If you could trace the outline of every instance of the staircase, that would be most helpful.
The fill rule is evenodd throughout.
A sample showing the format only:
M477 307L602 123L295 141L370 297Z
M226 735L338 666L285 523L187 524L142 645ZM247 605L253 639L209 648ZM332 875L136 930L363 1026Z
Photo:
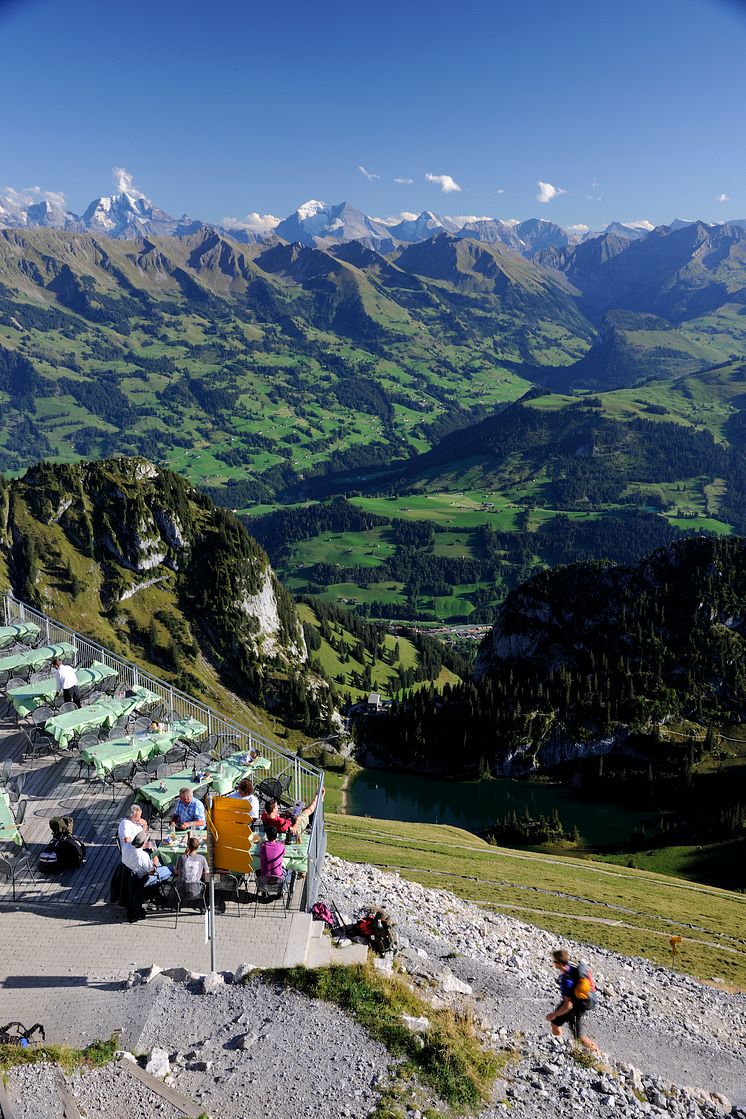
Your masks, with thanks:
M334 965L348 966L367 963L368 951L366 945L354 943L339 948L334 945L331 937L324 935L325 925L323 921L315 921L309 917L311 922L304 961L305 966L312 968Z

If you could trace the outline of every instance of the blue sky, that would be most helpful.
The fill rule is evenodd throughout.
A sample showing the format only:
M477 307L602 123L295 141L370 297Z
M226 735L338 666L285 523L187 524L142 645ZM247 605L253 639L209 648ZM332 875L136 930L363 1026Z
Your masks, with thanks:
M112 167L127 168L137 186L166 210L217 221L254 212L284 216L305 199L348 200L375 217L422 210L523 219L532 215L598 229L611 220L746 217L746 4L727 0L543 0L463 0L459 3L417 0L275 1L135 0L110 5L84 0L0 0L0 94L4 108L0 160L0 186L60 191L79 213L95 195L112 192ZM540 181L558 190L548 202L537 201Z

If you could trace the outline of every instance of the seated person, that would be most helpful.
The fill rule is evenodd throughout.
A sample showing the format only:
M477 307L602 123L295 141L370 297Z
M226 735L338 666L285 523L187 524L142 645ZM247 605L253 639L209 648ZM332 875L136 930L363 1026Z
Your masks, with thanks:
M316 809L318 798L318 793L306 808L298 804L288 813L281 813L279 802L273 799L268 800L261 818L264 825L271 824L278 832L293 835L299 837L306 831L311 816Z
M259 878L260 884L266 885L281 879L285 886L289 877L289 871L283 867L283 859L285 852L285 843L278 839L278 831L271 823L266 823L265 828L265 838L259 848L260 869Z
M127 815L120 820L117 831L117 836L123 849L125 844L130 844L135 836L141 831L147 831L148 827L148 822L144 819L141 806L133 803ZM144 850L148 850L152 847L148 840L144 845Z
M179 795L171 821L177 830L201 829L206 827L205 810L201 801L194 797L192 789L188 787L184 787L179 790Z
M186 886L183 896L198 896L200 892L197 888L198 884L202 882L206 883L209 878L209 867L205 856L199 853L200 839L193 836L188 839L185 853L178 858L173 877Z
M122 863L139 878L145 878L144 885L146 890L156 886L158 882L170 879L172 875L170 868L159 865L159 860L157 856L152 856L142 848L146 839L146 833L141 830L133 838L130 843L123 845L122 852Z
M259 803L258 798L254 793L254 787L252 781L247 778L243 778L239 783L236 789L228 795L232 798L241 799L249 803L252 820L255 822L259 819Z

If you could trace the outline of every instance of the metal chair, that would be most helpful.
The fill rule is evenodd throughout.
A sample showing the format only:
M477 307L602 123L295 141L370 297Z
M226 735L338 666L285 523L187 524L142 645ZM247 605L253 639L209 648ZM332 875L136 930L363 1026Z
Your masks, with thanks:
M23 757L33 762L41 753L45 751L51 754L55 754L58 748L56 743L47 735L42 733L39 728L31 728L33 733L29 733L22 724L19 728L25 740L23 748Z
M236 904L238 916L241 917L241 902L240 891L246 880L246 875L239 872L234 872L222 871L220 875L223 881L220 893L228 895L226 900L221 899L221 911L232 897ZM228 889L224 888L227 883Z
M49 706L40 706L30 713L30 719L31 723L34 728L40 728L50 719L55 715L54 709Z
M178 879L172 879L172 905L175 904L176 912L175 928L178 928L178 919L181 912L182 904L187 903L192 904L196 902L200 913L204 913L206 908L205 900L206 886L204 882L190 883L183 882Z
M273 799L280 802L291 783L291 775L285 774L276 778L267 778L261 781L255 790L257 797L262 801Z
M103 777L104 784L109 785L112 790L112 803L116 798L116 789L117 785L126 786L131 786L131 782L135 775L137 770L136 762L127 762L116 766L107 774Z
M79 751L98 745L99 740L97 735L93 734L84 734L78 739L77 746ZM78 758L79 770L79 778L82 778L82 774L84 767L87 771L86 776L86 780L90 780L91 771L94 767L80 757Z
M255 895L254 916L257 917L260 898L266 901L280 899L282 904L283 918L287 918L288 904L288 882L284 877L266 876L256 872L255 879Z
M136 734L143 733L149 730L151 725L151 718L140 717L135 720L130 732Z
M2 781L3 786L7 788L11 775L13 762L11 758L7 758L2 762L2 766L0 770L0 781Z
M0 855L0 874L4 874L12 884L12 892L13 902L16 902L16 883L22 872L26 871L35 884L36 880L32 867L30 855L25 851L14 853L7 852Z
M77 705L71 701L63 702L56 712L58 714L64 714L73 711L78 710Z
M11 806L18 803L24 788L26 779L26 772L22 770L16 777L9 780L6 786L10 799Z
M10 695L15 691L28 686L28 681L21 677L11 677L8 681L5 688L6 695Z
M26 813L28 801L26 797L18 801L15 811L15 820L16 824L19 829L24 821Z
M38 671L31 674L29 683L30 682L31 684L49 681L50 677L49 673L44 671Z

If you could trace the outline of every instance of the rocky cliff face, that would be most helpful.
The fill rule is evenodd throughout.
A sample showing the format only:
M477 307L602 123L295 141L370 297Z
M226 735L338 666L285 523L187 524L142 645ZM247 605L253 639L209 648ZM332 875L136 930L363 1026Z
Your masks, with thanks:
M277 581L265 553L239 521L176 475L143 459L115 459L71 465L41 463L0 490L0 584L7 583L15 593L80 630L101 634L99 639L112 643L100 624L107 619L123 641L146 648L159 666L189 671L200 656L205 656L219 669L258 688L271 674L304 671L308 658L303 633L292 599Z

